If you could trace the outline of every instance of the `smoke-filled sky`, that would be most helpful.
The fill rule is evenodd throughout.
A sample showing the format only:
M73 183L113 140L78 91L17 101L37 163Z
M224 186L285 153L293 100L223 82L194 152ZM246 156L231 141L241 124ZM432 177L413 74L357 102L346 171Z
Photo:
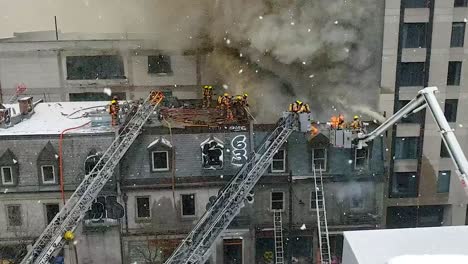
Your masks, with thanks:
M0 36L7 36L17 31L53 30L53 15L58 17L59 29L63 32L155 32L169 46L176 50L198 47L209 47L214 50L207 61L220 77L220 82L232 93L249 92L254 110L263 118L277 116L290 101L297 99L310 103L312 109L326 116L336 112L370 114L376 109L379 87L383 15L383 0L151 0L0 0Z

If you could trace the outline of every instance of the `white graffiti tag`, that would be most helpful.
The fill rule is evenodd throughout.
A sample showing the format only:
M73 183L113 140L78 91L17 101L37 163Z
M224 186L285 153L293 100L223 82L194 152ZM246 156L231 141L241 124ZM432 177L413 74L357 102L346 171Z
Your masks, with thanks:
M233 166L241 167L247 160L247 146L246 139L247 139L245 135L238 135L231 141L231 145L233 149L232 154L233 154L231 162Z

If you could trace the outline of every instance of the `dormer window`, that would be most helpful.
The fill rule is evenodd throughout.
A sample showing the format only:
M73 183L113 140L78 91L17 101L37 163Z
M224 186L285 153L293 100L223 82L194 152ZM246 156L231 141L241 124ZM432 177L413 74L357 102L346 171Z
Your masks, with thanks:
M149 152L150 167L152 172L165 172L171 170L171 162L173 153L172 152L172 145L169 141L162 137L160 137L151 143L147 148Z
M19 170L18 161L16 157L10 149L7 149L0 157L0 186L16 186L18 183Z
M37 161L39 181L40 184L44 185L59 184L59 178L57 177L58 173L58 155L54 148L49 141L39 154Z

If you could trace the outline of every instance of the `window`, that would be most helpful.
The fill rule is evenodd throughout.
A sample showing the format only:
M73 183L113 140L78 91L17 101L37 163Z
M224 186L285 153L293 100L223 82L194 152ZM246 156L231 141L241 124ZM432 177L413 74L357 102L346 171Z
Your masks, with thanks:
M395 159L416 159L417 157L419 141L419 137L398 137L396 138L395 139Z
M315 210L317 209L316 200L317 202L316 196L316 192L314 191L312 191L310 195L310 209Z
M4 185L10 185L14 184L13 178L12 167L1 167L1 171L2 183Z
M42 181L44 183L56 183L55 176L54 166L50 165L43 165L42 167L41 165Z
M450 61L448 67L447 85L453 86L457 86L460 85L461 76L461 72L462 62L458 61Z
M273 159L271 165L271 171L274 172L285 172L286 170L286 152L284 149L280 149L273 157Z
M364 200L362 196L355 195L351 197L350 202L350 208L353 209L364 209Z
M57 214L58 214L60 210L59 208L59 204L46 204L45 206L46 212L46 216L47 224L49 224L53 219L56 215Z
M412 114L411 114L406 117L401 119L401 122L404 123L419 123L422 119L422 118L424 111L419 111L419 112ZM401 100L399 101L398 102L398 110L402 109L405 106L411 101L409 100Z
M448 122L456 122L457 117L458 99L446 99L445 101L444 114Z
M468 5L468 0L455 0L454 3L454 7L467 7Z
M137 218L148 218L151 216L150 203L150 198L148 197L138 197L136 198L137 208Z
M445 193L449 192L450 185L450 181L451 171L447 170L448 171L439 171L438 175L437 184L437 192L440 193Z
M403 48L425 48L426 46L426 23L406 23L403 25L402 34Z
M183 194L185 195L181 195L182 201L182 215L185 216L195 216L195 194Z
M124 72L124 66L123 61L121 57L117 55L103 55L101 56L70 56L66 57L67 77L68 80L84 80L107 79L125 79Z
M8 226L13 227L23 226L22 225L21 206L19 205L7 205L7 210Z
M405 8L423 8L427 7L427 0L404 0L403 3Z
M462 47L464 46L465 28L465 23L463 22L454 22L456 23L452 23L451 43L451 47Z
M168 171L169 169L169 158L168 151L153 151L152 154L152 170L155 171Z
M395 172L394 175L392 185L392 197L417 197L417 181L416 172Z
M315 169L318 170L326 171L327 165L327 150L324 148L315 148L313 149L312 150L312 164Z
M161 74L171 74L172 72L170 56L161 55L158 55L154 56L148 56L148 73Z
M422 62L412 62L410 63L401 63L400 66L400 79L399 77L400 86L424 86L424 63Z
M271 192L271 209L274 210L283 210L284 208L284 192Z
M113 90L111 96L107 94L100 92L94 92L74 93L70 93L69 96L69 100L72 101L111 101L112 97L115 96L120 100L125 100L126 98L126 93L124 92L115 92Z
M442 158L450 158L450 155L448 150L443 140L441 140L440 156Z
M362 169L367 167L368 161L367 163L368 157L368 150L367 148L363 148L361 149L356 149L355 152L355 169Z

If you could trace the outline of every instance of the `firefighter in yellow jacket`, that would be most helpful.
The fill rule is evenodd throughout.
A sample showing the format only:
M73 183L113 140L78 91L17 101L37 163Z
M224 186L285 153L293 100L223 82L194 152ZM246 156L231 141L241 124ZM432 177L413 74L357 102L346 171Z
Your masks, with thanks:
M203 85L203 101L202 106L203 108L207 108L211 107L211 104L213 96L213 86L209 85L205 85L204 87Z
M359 118L359 116L355 115L352 122L351 121L350 127L354 130L360 130L362 127L362 123Z
M119 114L120 108L119 104L117 100L118 98L115 96L114 96L109 106L109 114L111 115L112 121L112 126L115 126L119 124Z

